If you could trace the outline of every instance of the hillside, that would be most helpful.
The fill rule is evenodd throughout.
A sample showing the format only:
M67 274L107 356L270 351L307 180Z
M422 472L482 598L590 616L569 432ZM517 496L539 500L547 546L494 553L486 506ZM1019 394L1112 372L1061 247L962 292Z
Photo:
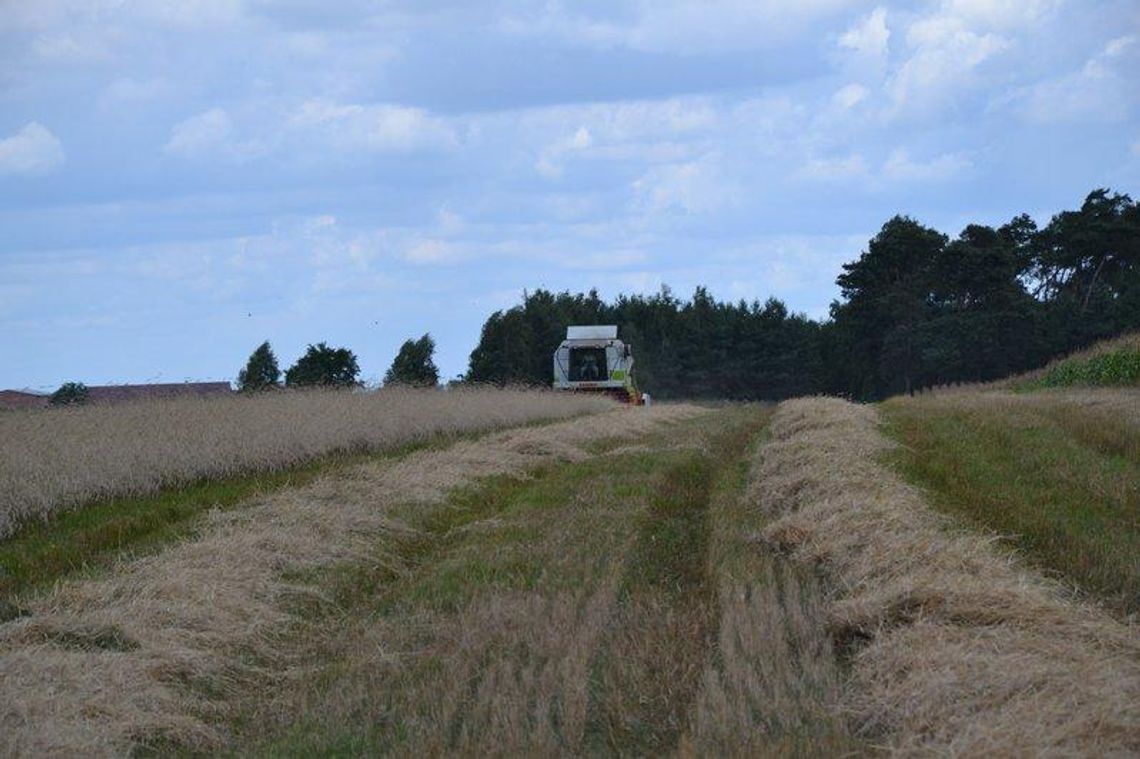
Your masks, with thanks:
M1021 375L1002 383L1014 389L1030 391L1051 388L1074 387L1140 387L1140 333L1131 333L1115 339L1101 341L1088 348L1050 362L1041 369Z

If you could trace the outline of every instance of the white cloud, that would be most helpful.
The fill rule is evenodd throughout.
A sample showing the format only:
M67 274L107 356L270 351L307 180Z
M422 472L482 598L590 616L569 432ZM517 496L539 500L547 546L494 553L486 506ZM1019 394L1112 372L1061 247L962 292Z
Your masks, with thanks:
M835 183L858 181L865 187L881 188L883 178L897 182L931 182L946 181L960 177L974 166L964 153L945 153L926 161L914 160L906 149L898 148L891 152L876 173L862 154L856 153L845 156L826 158L812 158L793 175L802 180Z
M759 236L733 251L734 260L747 263L750 270L746 278L737 280L730 285L731 297L764 300L769 294L784 298L795 292L826 292L841 264L850 260L852 251L859 251L870 235L856 234L786 234ZM827 309L825 300L822 305L825 316Z
M972 25L995 29L1022 29L1040 20L1060 5L1061 0L1018 0L1014 2L1007 0L945 0L944 5L945 12Z
M647 264L649 257L645 251L634 248L618 248L613 249L590 251L577 251L570 253L565 253L555 256L553 262L563 268L573 270L603 271Z
M231 24L243 18L246 4L245 0L148 0L148 2L139 4L137 11L165 25L176 27L216 28L221 25ZM126 5L120 1L116 4Z
M1060 77L1041 82L1025 90L1013 99L1022 102L1022 112L1029 121L1040 123L1082 122L1118 122L1127 118L1140 93L1134 82L1136 42L1136 36L1126 36L1110 40L1100 52L1086 61L1079 70Z
M163 149L168 153L186 158L209 157L240 163L265 155L273 146L277 136L269 129L267 141L261 138L241 139L229 114L223 108L213 108L184 120L173 127L169 138Z
M446 120L433 116L419 108L388 104L341 104L328 100L315 99L304 102L289 121L292 126L303 129L319 129L325 131L333 141L346 147L380 151L406 151L434 147L450 147L458 143L456 131Z
M832 97L832 102L843 110L849 110L867 98L869 91L866 86L856 83L850 83L834 93Z
M955 179L972 168L972 162L963 153L950 153L939 155L925 162L913 160L905 148L896 148L886 159L882 171L885 176L893 180L906 181L934 182Z
M172 27L216 28L220 25L238 22L245 14L247 0L146 0L142 2L130 2L126 0L0 0L0 29L22 29L41 30L66 25L90 22L98 23L136 18Z
M611 143L636 140L670 138L696 134L716 126L719 119L717 111L708 98L678 97L661 100L637 100L542 108L530 112L527 122L538 128L557 127L562 130L567 122L579 124L587 130L593 143Z
M332 271L351 279L352 272L363 273L370 270L372 261L379 257L386 247L386 233L382 230L367 230L359 231L343 229L335 215L323 214L302 220L297 235L308 252L311 263L327 277Z
M591 161L619 164L647 164L682 163L709 151L708 141L730 125L722 122L723 112L708 98L680 97L661 100L640 100L540 107L488 117L473 122L480 132L493 133L504 131L517 134L524 143L537 138L528 148L535 170L545 176L556 179L575 157L588 156Z
M458 214L446 208L441 208L437 213L436 218L438 228L444 233L450 235L462 232L466 226L464 219Z
M1107 57L1117 57L1121 55L1135 44L1137 40L1136 35L1129 35L1124 37L1118 38L1111 41L1106 45L1104 53Z
M568 12L561 2L554 1L543 4L536 14L508 17L500 23L500 30L516 35L554 37L593 47L626 47L640 51L691 54L776 46L784 43L791 34L802 31L813 23L857 4L858 0L800 0L794 4L779 0L635 0L631 12L620 17L599 18Z
M717 210L732 201L735 190L724 177L719 168L716 156L707 155L698 160L653 167L633 183L638 208L649 213L670 212L679 212L687 214L702 214Z
M582 125L574 133L561 140L557 141L543 150L535 165L536 169L545 176L552 178L561 176L565 159L571 154L583 152L593 144L593 139L589 129Z
M62 145L53 133L37 122L30 122L14 135L5 139L0 139L0 174L14 174L41 175L49 173L64 163L65 157Z
M839 38L839 46L853 50L860 55L876 59L884 59L888 52L890 32L886 24L886 9L878 7L858 24L847 31Z
M169 139L164 148L167 152L187 156L196 156L215 150L228 142L232 134L232 123L226 111L220 108L215 108L189 118L174 126Z
M169 89L169 83L162 79L138 79L130 77L121 77L114 80L105 90L102 97L104 104L127 102L141 102L150 100L166 93Z
M422 265L436 265L450 263L460 259L460 251L455 245L447 241L431 238L415 240L405 252L404 259L410 263Z
M889 80L887 88L897 107L912 110L932 110L955 100L963 89L967 89L973 84L974 70L984 62L1010 46L1010 40L993 33L979 33L969 28L963 20L955 16L940 14L918 20L909 27L906 34L906 41L910 55Z
M812 158L801 168L796 172L796 176L802 179L827 182L844 181L866 177L868 173L867 163L861 155L856 153L848 156L833 158Z
M0 29L25 29L38 30L50 28L66 22L96 16L120 2L120 0L36 0L32 2L25 0L0 0Z
M32 50L36 57L49 62L87 64L104 62L112 59L113 57L105 39L99 34L90 30L39 34L33 41Z

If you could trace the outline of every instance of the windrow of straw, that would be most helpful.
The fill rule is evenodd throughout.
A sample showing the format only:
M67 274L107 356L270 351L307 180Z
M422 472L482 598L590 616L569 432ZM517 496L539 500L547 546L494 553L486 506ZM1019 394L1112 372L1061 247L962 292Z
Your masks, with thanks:
M287 687L294 677L309 677L305 662L290 660L288 637L311 604L336 605L309 577L331 568L364 565L400 574L407 571L401 550L425 537L415 525L446 506L446 492L491 475L523 476L534 467L589 458L591 445L606 438L636 439L661 425L707 413L694 407L662 405L647 409L622 409L548 426L520 428L457 443L443 450L423 450L398 458L364 464L299 488L277 491L236 510L213 513L197 535L155 555L127 561L100 577L62 582L46 595L22 600L28 615L0 626L0 756L119 756L143 748L201 753L222 750L229 743L224 726L253 689L263 695Z
M878 432L876 410L833 399L801 399L782 404L772 422L769 441L761 448L751 497L773 520L762 534L768 543L817 568L832 588L827 622L840 650L850 654L851 678L844 705L856 733L896 754L1009 755L1114 755L1140 752L1140 640L1134 631L1098 608L1068 597L1058 586L1025 569L986 537L959 531L929 508L922 496L879 463L891 444Z
M57 511L107 497L142 494L202 479L288 468L328 453L375 450L409 444L439 435L507 427L541 419L555 419L612 408L612 403L596 397L527 390L476 388L448 391L387 388L373 393L321 390L212 398L185 398L143 401L123 405L49 409L0 415L0 539L30 519L45 519Z

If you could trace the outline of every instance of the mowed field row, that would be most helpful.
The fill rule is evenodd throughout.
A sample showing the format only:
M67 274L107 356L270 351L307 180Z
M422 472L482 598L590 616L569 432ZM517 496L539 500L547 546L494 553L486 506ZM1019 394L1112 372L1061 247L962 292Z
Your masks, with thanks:
M882 434L900 424L896 413L822 398L768 406L623 408L564 422L515 429L356 463L298 487L282 488L201 520L193 534L156 552L16 598L23 616L0 625L0 724L12 755L233 752L244 755L491 754L761 755L1131 753L1140 751L1140 642L1115 609L1077 598L971 525L940 515L923 492L904 482L899 447Z

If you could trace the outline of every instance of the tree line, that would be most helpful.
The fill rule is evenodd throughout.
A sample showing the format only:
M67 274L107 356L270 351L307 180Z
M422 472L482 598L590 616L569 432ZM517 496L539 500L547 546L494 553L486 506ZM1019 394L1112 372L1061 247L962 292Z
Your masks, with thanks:
M1042 229L1024 213L997 228L969 223L955 239L901 214L888 220L856 259L844 265L836 281L841 293L823 322L790 311L781 300L721 302L702 285L685 301L664 286L656 295L622 295L607 303L596 293L524 292L521 304L489 315L461 382L549 386L552 378L552 355L570 324L618 324L620 338L633 347L638 385L660 398L699 397L773 401L798 395L824 393L869 400L941 384L987 381L1040 366L1052 357L1140 327L1140 205L1124 194L1098 188L1088 195L1079 209L1057 213ZM360 385L358 359L351 349L313 344L283 373L268 341L254 350L237 379L238 390L250 392L281 387L351 387ZM428 335L404 341L384 377L384 383L434 387L439 381L434 340ZM53 404L83 403L87 389L80 383L65 383L51 398Z
M346 348L333 348L323 342L308 345L305 352L283 375L270 345L267 340L255 349L238 375L237 382L238 390L244 392L262 391L279 387L352 387L360 385L358 360L354 352ZM424 334L421 338L405 340L384 377L384 385L435 386L439 381L439 373L434 361L435 342L429 334Z
M237 376L237 389L241 392L251 393L285 387L298 388L315 387L348 388L362 386L357 356L349 348L334 348L323 342L308 345L303 355L283 373L269 341L265 341L254 350ZM383 379L384 385L435 386L439 381L439 373L434 361L435 342L428 333L417 339L408 339L401 346ZM55 406L84 405L89 399L89 389L82 382L65 382L49 397L49 404Z
M1024 213L998 228L971 223L954 239L909 217L898 215L886 222L855 261L845 264L837 280L841 294L822 323L789 311L781 301L720 303L702 286L687 300L679 299L666 287L653 296L622 296L605 303L595 291L576 294L539 290L524 294L521 305L493 313L485 323L464 379L471 382L549 384L552 354L570 324L618 324L620 338L634 346L638 384L658 397L707 397L772 400L819 392L867 400L940 384L986 381L1040 366L1054 356L1140 326L1140 205L1125 195L1099 188L1088 195L1079 209L1057 213L1042 229Z

